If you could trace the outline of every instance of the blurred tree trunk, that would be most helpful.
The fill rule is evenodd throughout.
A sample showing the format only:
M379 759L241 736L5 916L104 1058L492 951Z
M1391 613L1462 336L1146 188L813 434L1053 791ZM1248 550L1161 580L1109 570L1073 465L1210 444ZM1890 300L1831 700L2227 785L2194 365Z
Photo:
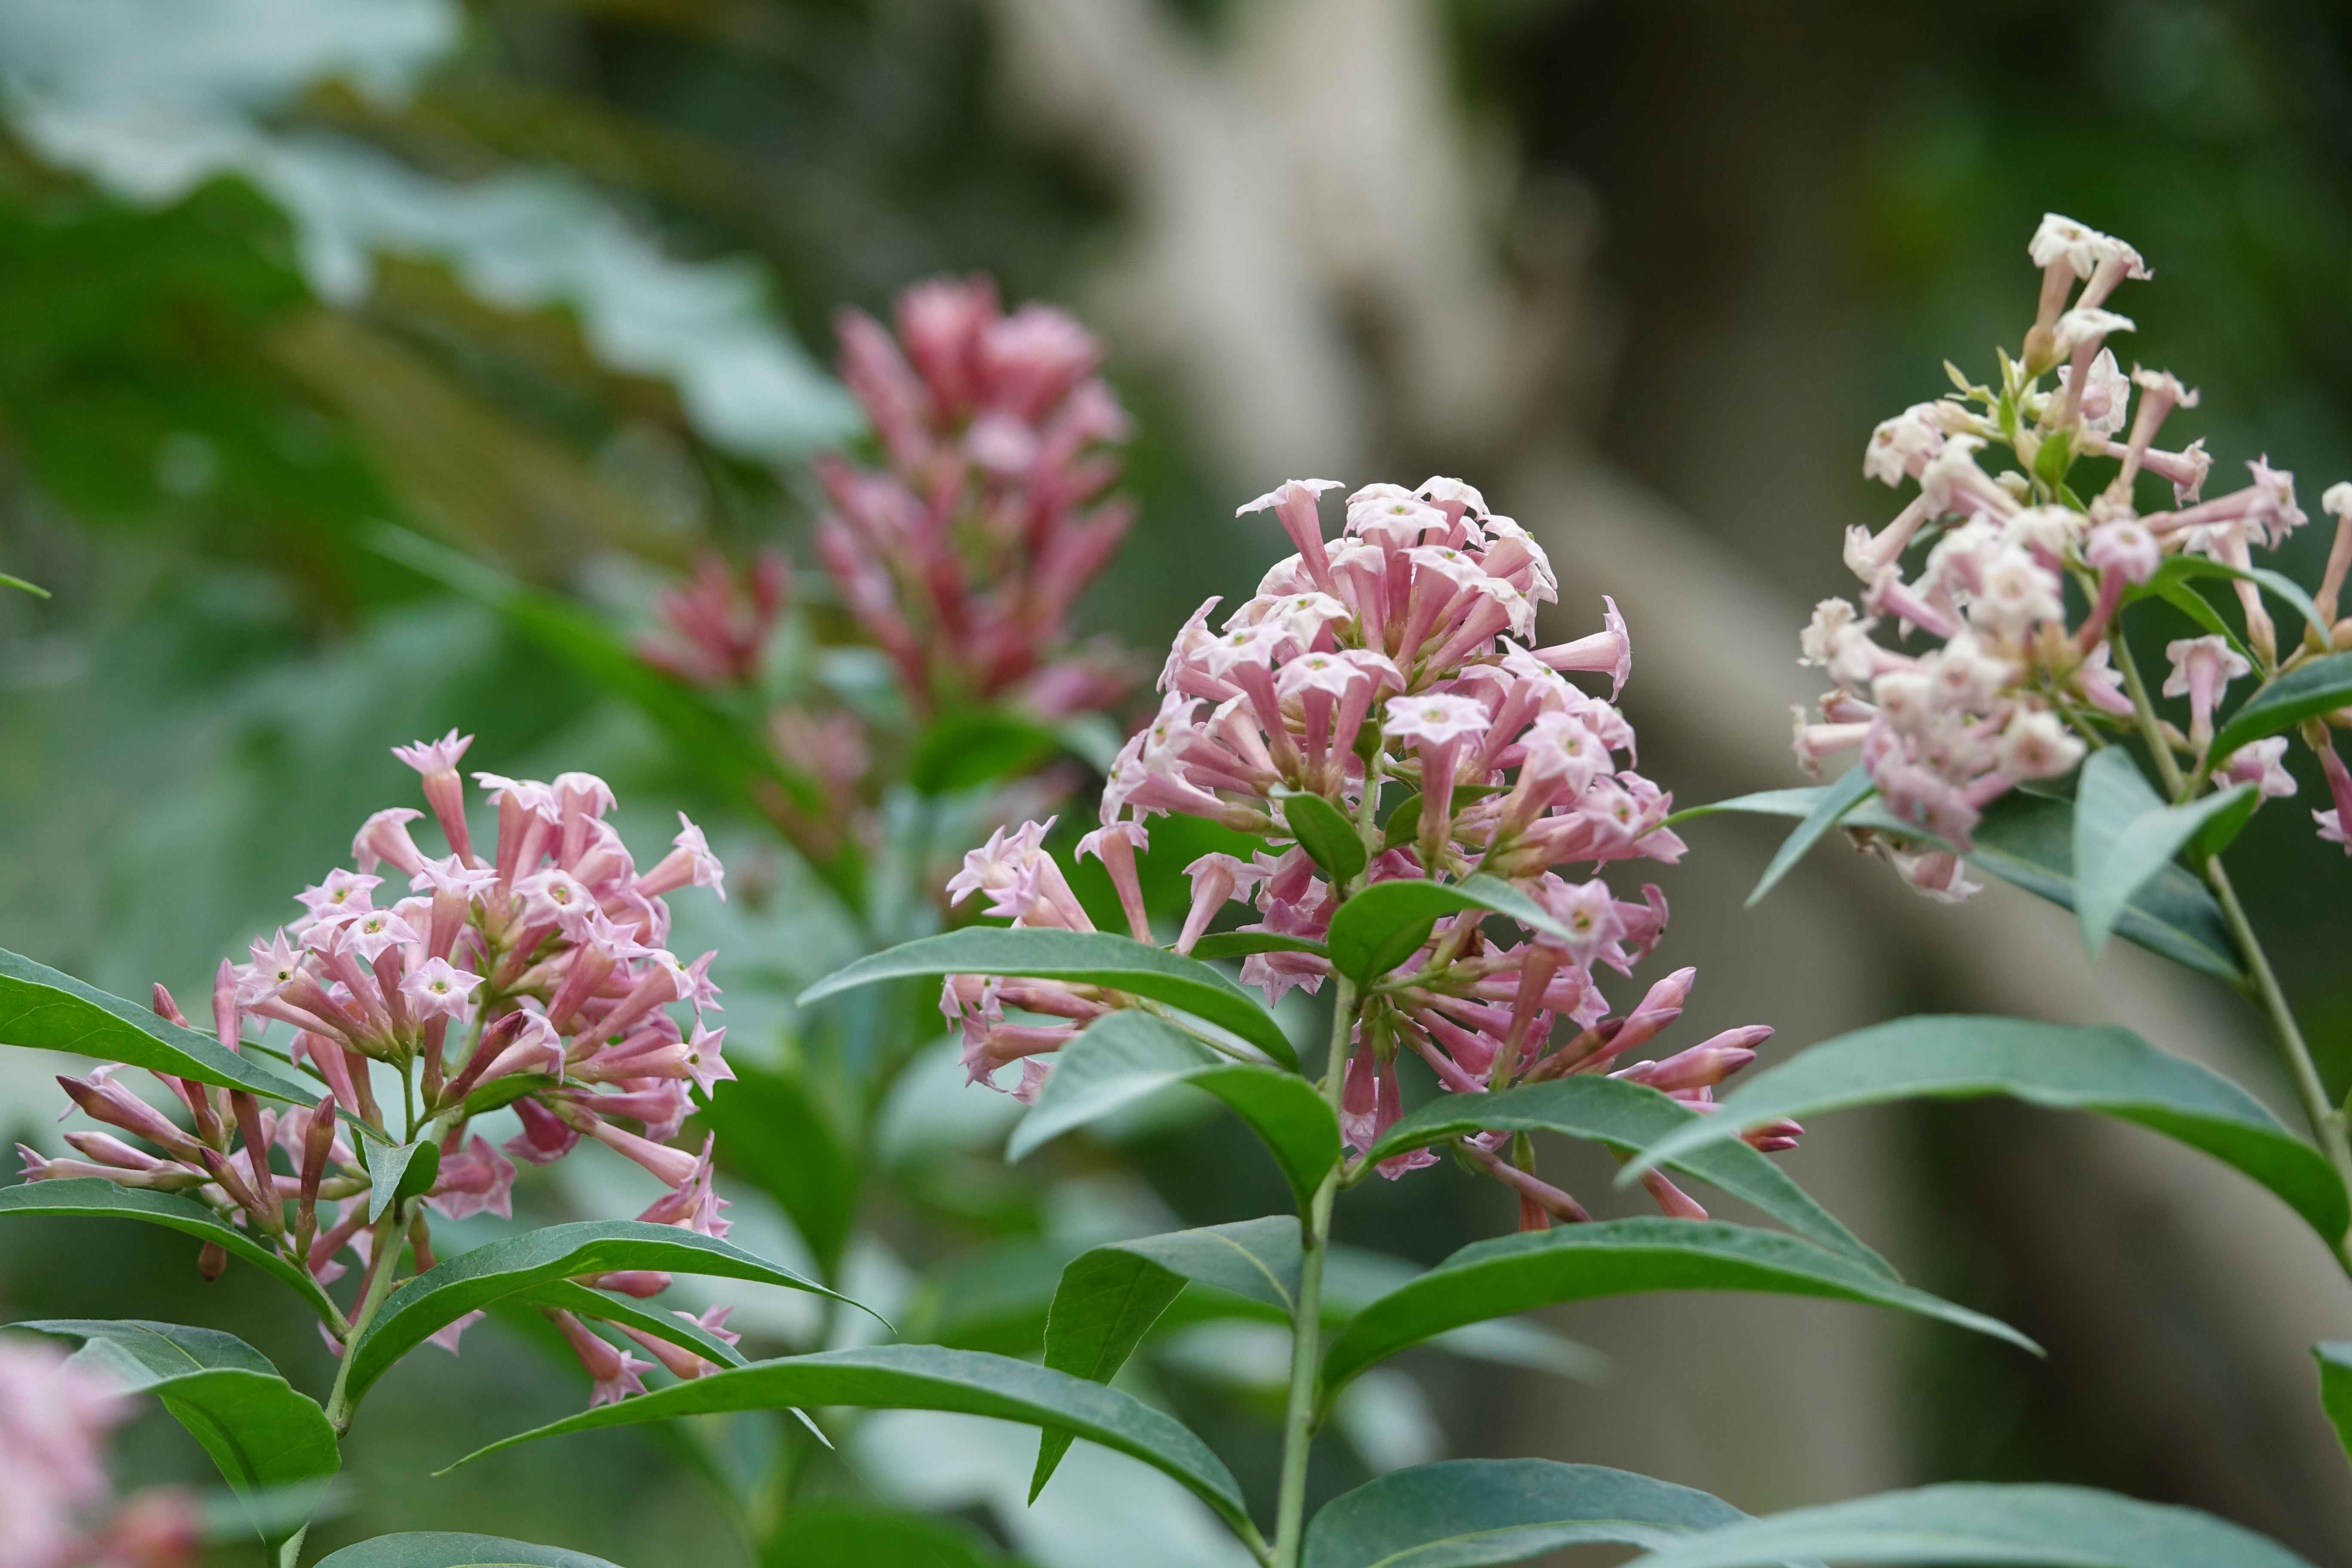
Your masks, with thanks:
M1132 216L1098 289L1129 353L1172 379L1238 497L1305 472L1412 482L1429 468L1466 477L1544 540L1564 580L1559 636L1585 628L1601 591L1615 595L1633 626L1637 672L1627 703L1646 741L1645 769L1689 799L1791 784L1787 705L1813 694L1792 656L1802 605L1592 454L1588 432L1606 395L1613 327L1584 269L1595 242L1592 198L1577 184L1524 179L1508 143L1467 123L1453 98L1435 8L1412 0L1303 0L1236 7L1213 40L1150 0L995 0L1009 101L1103 164ZM2080 1410L2075 1428L2127 1441L2152 1463L2123 1479L2239 1518L2325 1560L2352 1554L2352 1491L2315 1399L2308 1343L2343 1327L2352 1291L2296 1219L2233 1173L2146 1134L2074 1119L1966 1112L1969 1169L1933 1184L1977 1206L2000 1250L2008 1309L2053 1349L2048 1379ZM2001 886L1958 910L1918 901L1883 867L1820 851L1760 919L1738 908L1770 830L1708 824L1691 868L1670 873L1676 961L1699 963L1698 1023L1774 1022L1789 1049L1937 997L1961 1009L2115 1022L2272 1090L2249 1018L2208 987L2131 949L2089 972L2064 913ZM1534 1396L1481 1424L1475 1448L1608 1461L1710 1489L1759 1510L1920 1481L1916 1355L1941 1353L1888 1318L1801 1304L1696 1297L1587 1304L1571 1321L1620 1362L1608 1388ZM1913 1119L1850 1114L1821 1126L1788 1163L1824 1202L1927 1283L1982 1303L1984 1282L1939 1275L1942 1216L1923 1214ZM1832 557L1840 516L1820 513L1802 546Z

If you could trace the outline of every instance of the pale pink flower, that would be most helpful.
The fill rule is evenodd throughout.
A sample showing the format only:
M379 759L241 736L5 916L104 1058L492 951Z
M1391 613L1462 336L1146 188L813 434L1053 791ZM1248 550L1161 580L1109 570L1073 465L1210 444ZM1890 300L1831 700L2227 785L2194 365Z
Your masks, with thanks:
M469 1013L473 993L482 984L482 976L453 967L445 958L436 957L428 960L400 983L400 992L411 1001L420 1019L440 1016L462 1021Z

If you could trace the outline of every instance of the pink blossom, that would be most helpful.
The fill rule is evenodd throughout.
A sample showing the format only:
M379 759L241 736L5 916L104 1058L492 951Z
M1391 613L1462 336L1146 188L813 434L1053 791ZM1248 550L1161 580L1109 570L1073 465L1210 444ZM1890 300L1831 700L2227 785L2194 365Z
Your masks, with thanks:
M420 1019L438 1016L462 1020L469 1014L472 994L482 984L481 976L454 968L445 958L431 958L402 982L400 990L415 1005Z

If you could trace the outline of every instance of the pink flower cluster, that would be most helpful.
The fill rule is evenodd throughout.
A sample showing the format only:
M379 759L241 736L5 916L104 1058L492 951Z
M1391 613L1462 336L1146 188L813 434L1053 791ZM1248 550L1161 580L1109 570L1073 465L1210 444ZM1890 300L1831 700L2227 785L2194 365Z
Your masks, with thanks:
M1413 1051L1451 1091L1475 1093L1570 1073L1605 1072L1676 1019L1694 977L1687 968L1657 982L1632 1010L1614 1014L1601 991L1602 971L1629 976L1664 934L1667 905L1654 885L1623 900L1598 873L1608 862L1679 859L1685 845L1664 824L1672 797L1631 768L1635 734L1612 701L1577 687L1566 673L1607 676L1612 698L1631 673L1630 642L1612 601L1598 633L1530 649L1537 605L1557 598L1557 582L1541 546L1462 481L1434 478L1417 490L1380 483L1349 496L1341 536L1325 538L1317 499L1333 481L1292 480L1239 510L1272 511L1296 547L1216 628L1210 600L1180 630L1160 678L1161 709L1119 755L1103 795L1100 826L1076 846L1106 866L1135 939L1152 942L1135 865L1153 815L1202 816L1268 841L1248 859L1212 853L1188 867L1194 898L1174 948L1186 953L1230 903L1240 900L1255 918L1240 930L1320 944L1345 895L1371 881L1482 875L1508 881L1544 908L1554 927L1500 943L1471 915L1440 921L1423 948L1369 988L1353 1037L1344 1096L1348 1142L1364 1150L1402 1113L1397 1057ZM977 1081L1018 1060L1025 1096L1045 1081L1045 1058L1126 996L1091 986L965 974L948 981L941 1007L964 1032L966 1068ZM949 889L956 901L983 893L987 913L1022 925L1094 929L1044 843L1047 825L1032 823L974 851ZM1696 1105L1711 1104L1713 1086L1748 1062L1768 1028L1735 1029L1667 1058L1618 1070ZM1292 793L1321 796L1364 834L1370 863L1345 889L1290 836L1282 803ZM1242 976L1276 1002L1293 987L1318 991L1331 967L1318 951L1270 951L1248 957ZM1475 1151L1520 1192L1530 1219L1584 1216L1571 1200L1501 1159L1489 1139ZM1672 1213L1699 1212L1661 1178L1652 1186ZM1425 1152L1391 1162L1390 1176L1434 1159ZM1783 1147L1794 1128L1758 1135L1761 1147Z
M841 374L867 414L888 464L878 471L831 456L817 467L830 508L817 528L817 550L854 616L894 662L916 706L929 712L960 696L1005 700L1047 717L1102 707L1126 690L1125 675L1105 656L1061 649L1068 613L1081 591L1108 563L1130 523L1127 503L1098 500L1120 471L1109 446L1127 437L1127 416L1097 372L1103 355L1098 342L1065 312L1036 303L1003 314L992 282L978 279L932 280L907 289L896 301L896 334L856 310L840 316Z
M180 1568L197 1560L201 1519L194 1500L174 1489L158 1488L114 1504L104 1462L107 1433L133 1413L131 1404L111 1380L72 1359L58 1346L12 1339L0 1340L0 1568Z
M2121 282L2152 276L2132 247L2056 215L2046 216L2028 248L2042 277L2038 313L2017 359L2002 353L1999 388L1966 384L1878 425L1864 453L1864 472L1892 486L1916 481L1916 495L1883 530L1850 529L1843 559L1864 585L1860 606L1840 597L1821 602L1801 639L1801 659L1833 682L1812 715L1797 710L1795 753L1810 773L1838 754L1855 751L1885 807L1941 843L1923 849L1865 836L1923 893L1950 900L1976 892L1959 861L1986 807L2016 784L2065 776L2084 756L2086 735L2132 722L2137 710L2112 648L2126 595L2149 583L2170 556L2199 555L2245 571L2254 545L2275 550L2304 521L2292 475L2254 459L2247 486L2211 500L2200 500L2212 463L2200 440L2173 451L2154 444L2173 412L2195 406L2199 396L2167 372L2120 369L2109 341L2135 324L2105 307ZM2168 742L2212 777L2255 782L2266 796L2294 793L2278 736L2221 758L2204 757L2225 687L2254 667L2221 635L2173 641L2166 695L2189 699L2188 731L2165 726ZM2268 673L2279 668L2277 630L2253 582L2234 581L2249 649ZM2074 465L2084 458L2114 460L2113 477L2085 502L2069 484ZM2342 534L2319 599L2329 619L2352 552L2352 534ZM2169 485L2171 508L2140 513L2135 486L2144 473ZM1911 653L1874 640L1873 631L1891 621L1901 637L1923 633L1933 645ZM2336 486L2325 503L2352 530L2352 486ZM1989 473L1982 458L2005 449L2018 466Z
M211 999L214 1034L227 1050L240 1051L247 1022L290 1027L290 1059L322 1089L317 1106L276 1111L249 1095L157 1073L182 1123L117 1081L113 1066L58 1081L84 1114L141 1142L90 1130L64 1135L80 1159L53 1159L22 1149L28 1180L97 1176L124 1186L187 1194L259 1235L325 1284L340 1277L347 1250L372 1274L392 1254L368 1223L370 1173L341 1116L390 1142L432 1138L440 1158L425 1203L452 1220L484 1212L509 1218L516 1160L545 1165L591 1138L639 1164L666 1189L637 1218L722 1237L709 1140L698 1152L672 1144L699 1091L734 1076L723 1058L724 1031L703 1022L719 1006L709 952L687 964L663 948L671 921L664 895L694 885L723 894L723 868L686 818L670 852L642 871L604 816L614 798L601 779L573 772L545 783L476 773L497 810L497 837L486 858L473 843L458 764L472 739L452 732L394 751L416 772L448 853L429 858L410 835L419 810L390 807L369 817L352 842L353 868L338 868L299 896L305 915L251 948L249 963L221 963ZM499 1146L472 1130L477 1113L510 1106L522 1130ZM640 1297L666 1289L664 1274L603 1275L590 1283ZM433 1265L422 1224L406 1233L420 1269ZM405 878L406 896L378 905L387 872ZM401 1100L386 1105L377 1064L396 1074ZM155 1011L185 1025L170 994L156 986ZM467 1319L436 1338L452 1351Z

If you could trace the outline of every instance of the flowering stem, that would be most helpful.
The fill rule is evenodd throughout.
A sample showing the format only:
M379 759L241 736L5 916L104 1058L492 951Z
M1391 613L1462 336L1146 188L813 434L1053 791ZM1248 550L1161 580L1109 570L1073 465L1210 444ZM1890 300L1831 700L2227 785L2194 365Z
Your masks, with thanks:
M2347 1191L2352 1191L2352 1138L2347 1138L2345 1114L2332 1104L2288 1002L2218 855L2206 861L2206 879L2214 891L2247 968L2254 995L2270 1018L2304 1110L2321 1146ZM2352 1236L2347 1236L2337 1247L2338 1262L2352 1274Z
M2112 627L2110 638L2116 665L2123 676L2139 729L2168 793L2176 801L2180 798L2184 781L2168 741L2164 737L2149 694L2126 642L2120 617Z
M352 1317L350 1329L343 1340L343 1353L325 1412L338 1436L347 1432L352 1415L346 1390L353 1359L352 1351L390 1292L403 1236L400 1225L400 1204L389 1205L375 1225L370 1251L371 1268L362 1295Z
M1295 1310L1292 1368L1286 1415L1273 1568L1297 1568L1301 1543L1307 1466L1316 1411L1319 1403L1320 1299L1332 1210L1345 1162L1335 1163L1319 1184L1303 1217L1300 1285ZM1344 976L1335 976L1333 1022L1324 1089L1335 1120L1340 1115L1350 1034L1355 1014L1355 985Z

